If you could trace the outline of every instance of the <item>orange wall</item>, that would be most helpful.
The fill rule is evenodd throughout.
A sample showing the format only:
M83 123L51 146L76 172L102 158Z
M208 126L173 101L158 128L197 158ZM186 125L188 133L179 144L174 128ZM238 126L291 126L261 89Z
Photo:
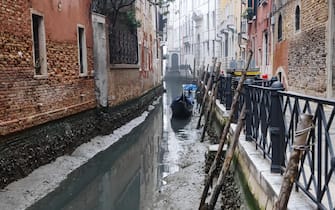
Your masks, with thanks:
M31 4L32 8L38 12L40 12L44 15L46 34L47 32L47 39L51 39L55 41L77 41L77 24L80 24L84 26L88 26L90 27L85 27L86 35L87 46L90 47L93 41L92 36L87 36L92 34L91 20L90 15L90 4L91 0L35 0L31 0ZM60 10L58 6L60 2Z
M280 42L275 44L273 62L273 75L275 75L276 74L279 67L281 67L285 70L286 76L288 72L288 45L286 40Z
M90 0L18 0L12 1L6 0L0 2L0 123L0 136L31 127L96 107L96 99L94 89L92 28L90 18ZM33 46L31 15L32 10L44 16L44 22L46 38L47 75L40 78L34 77ZM85 76L79 76L77 29L78 23L84 26L86 30L87 58L88 74ZM58 1L63 3L60 12L57 5Z

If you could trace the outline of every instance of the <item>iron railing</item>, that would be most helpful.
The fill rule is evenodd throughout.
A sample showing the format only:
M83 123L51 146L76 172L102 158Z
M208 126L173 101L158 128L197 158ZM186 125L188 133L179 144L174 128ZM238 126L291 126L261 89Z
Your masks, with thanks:
M262 151L264 158L268 158L271 162L271 172L276 173L283 173L292 149L293 141L298 122L298 117L303 113L313 114L314 129L313 127L308 138L308 149L302 157L298 175L296 182L296 189L304 192L318 207L318 209L334 209L335 195L335 156L334 152L335 136L335 123L333 123L335 112L335 101L283 91L283 87L280 82L247 79L239 101L240 108L244 102L247 109L245 127L246 140L255 142L256 148ZM221 77L219 93L218 97L222 103L227 103L233 94L234 82L229 84L230 80L237 80L229 77Z
M281 91L279 91L282 114L285 126L285 150L291 150L293 142L293 138L298 120L299 114L304 113L313 114L313 122L315 127L311 132L308 139L309 148L303 155L299 169L298 177L296 181L297 188L301 189L304 192L317 204L319 209L334 209L335 195L335 174L334 176L335 160L334 148L335 140L335 125L333 121L335 113L335 101L329 100ZM285 156L285 160L287 160L287 156Z

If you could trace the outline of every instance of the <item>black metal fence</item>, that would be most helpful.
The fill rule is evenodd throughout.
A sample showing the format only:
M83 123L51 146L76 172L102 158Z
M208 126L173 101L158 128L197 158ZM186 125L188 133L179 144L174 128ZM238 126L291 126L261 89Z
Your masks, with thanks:
M308 140L308 148L302 158L296 183L296 189L304 192L309 198L315 202L319 209L335 209L335 156L334 152L335 138L335 123L333 123L335 112L335 101L303 95L291 92L284 91L282 84L278 81L274 80L261 80L247 79L239 101L239 108L245 101L247 109L245 127L246 140L255 142L256 148L262 151L264 158L268 158L271 162L271 172L276 173L283 173L289 157L292 148L294 136L297 126L299 115L303 113L313 114L314 127L311 131ZM230 109L235 84L239 80L230 76L222 76L220 80L219 99L226 107L226 109Z

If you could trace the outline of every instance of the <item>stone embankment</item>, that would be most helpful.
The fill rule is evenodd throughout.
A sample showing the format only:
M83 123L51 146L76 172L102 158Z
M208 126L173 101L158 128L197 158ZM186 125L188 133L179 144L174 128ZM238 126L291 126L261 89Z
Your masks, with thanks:
M26 176L37 168L53 161L58 157L71 153L80 145L99 135L106 135L111 133L116 129L142 114L155 99L162 94L163 90L162 86L159 86L138 98L130 100L126 103L114 107L104 108L98 108L90 110L62 119L55 121L18 133L8 136L1 137L0 146L0 189L2 189L10 183Z

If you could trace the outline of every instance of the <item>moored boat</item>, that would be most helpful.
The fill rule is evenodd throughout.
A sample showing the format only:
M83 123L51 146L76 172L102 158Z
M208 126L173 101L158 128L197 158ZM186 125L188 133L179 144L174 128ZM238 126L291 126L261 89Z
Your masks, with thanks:
M180 96L173 100L173 101L171 104L172 113L172 117L177 118L187 118L191 116L193 112L194 98L195 93L196 89L196 85L192 84L183 84L183 92Z

